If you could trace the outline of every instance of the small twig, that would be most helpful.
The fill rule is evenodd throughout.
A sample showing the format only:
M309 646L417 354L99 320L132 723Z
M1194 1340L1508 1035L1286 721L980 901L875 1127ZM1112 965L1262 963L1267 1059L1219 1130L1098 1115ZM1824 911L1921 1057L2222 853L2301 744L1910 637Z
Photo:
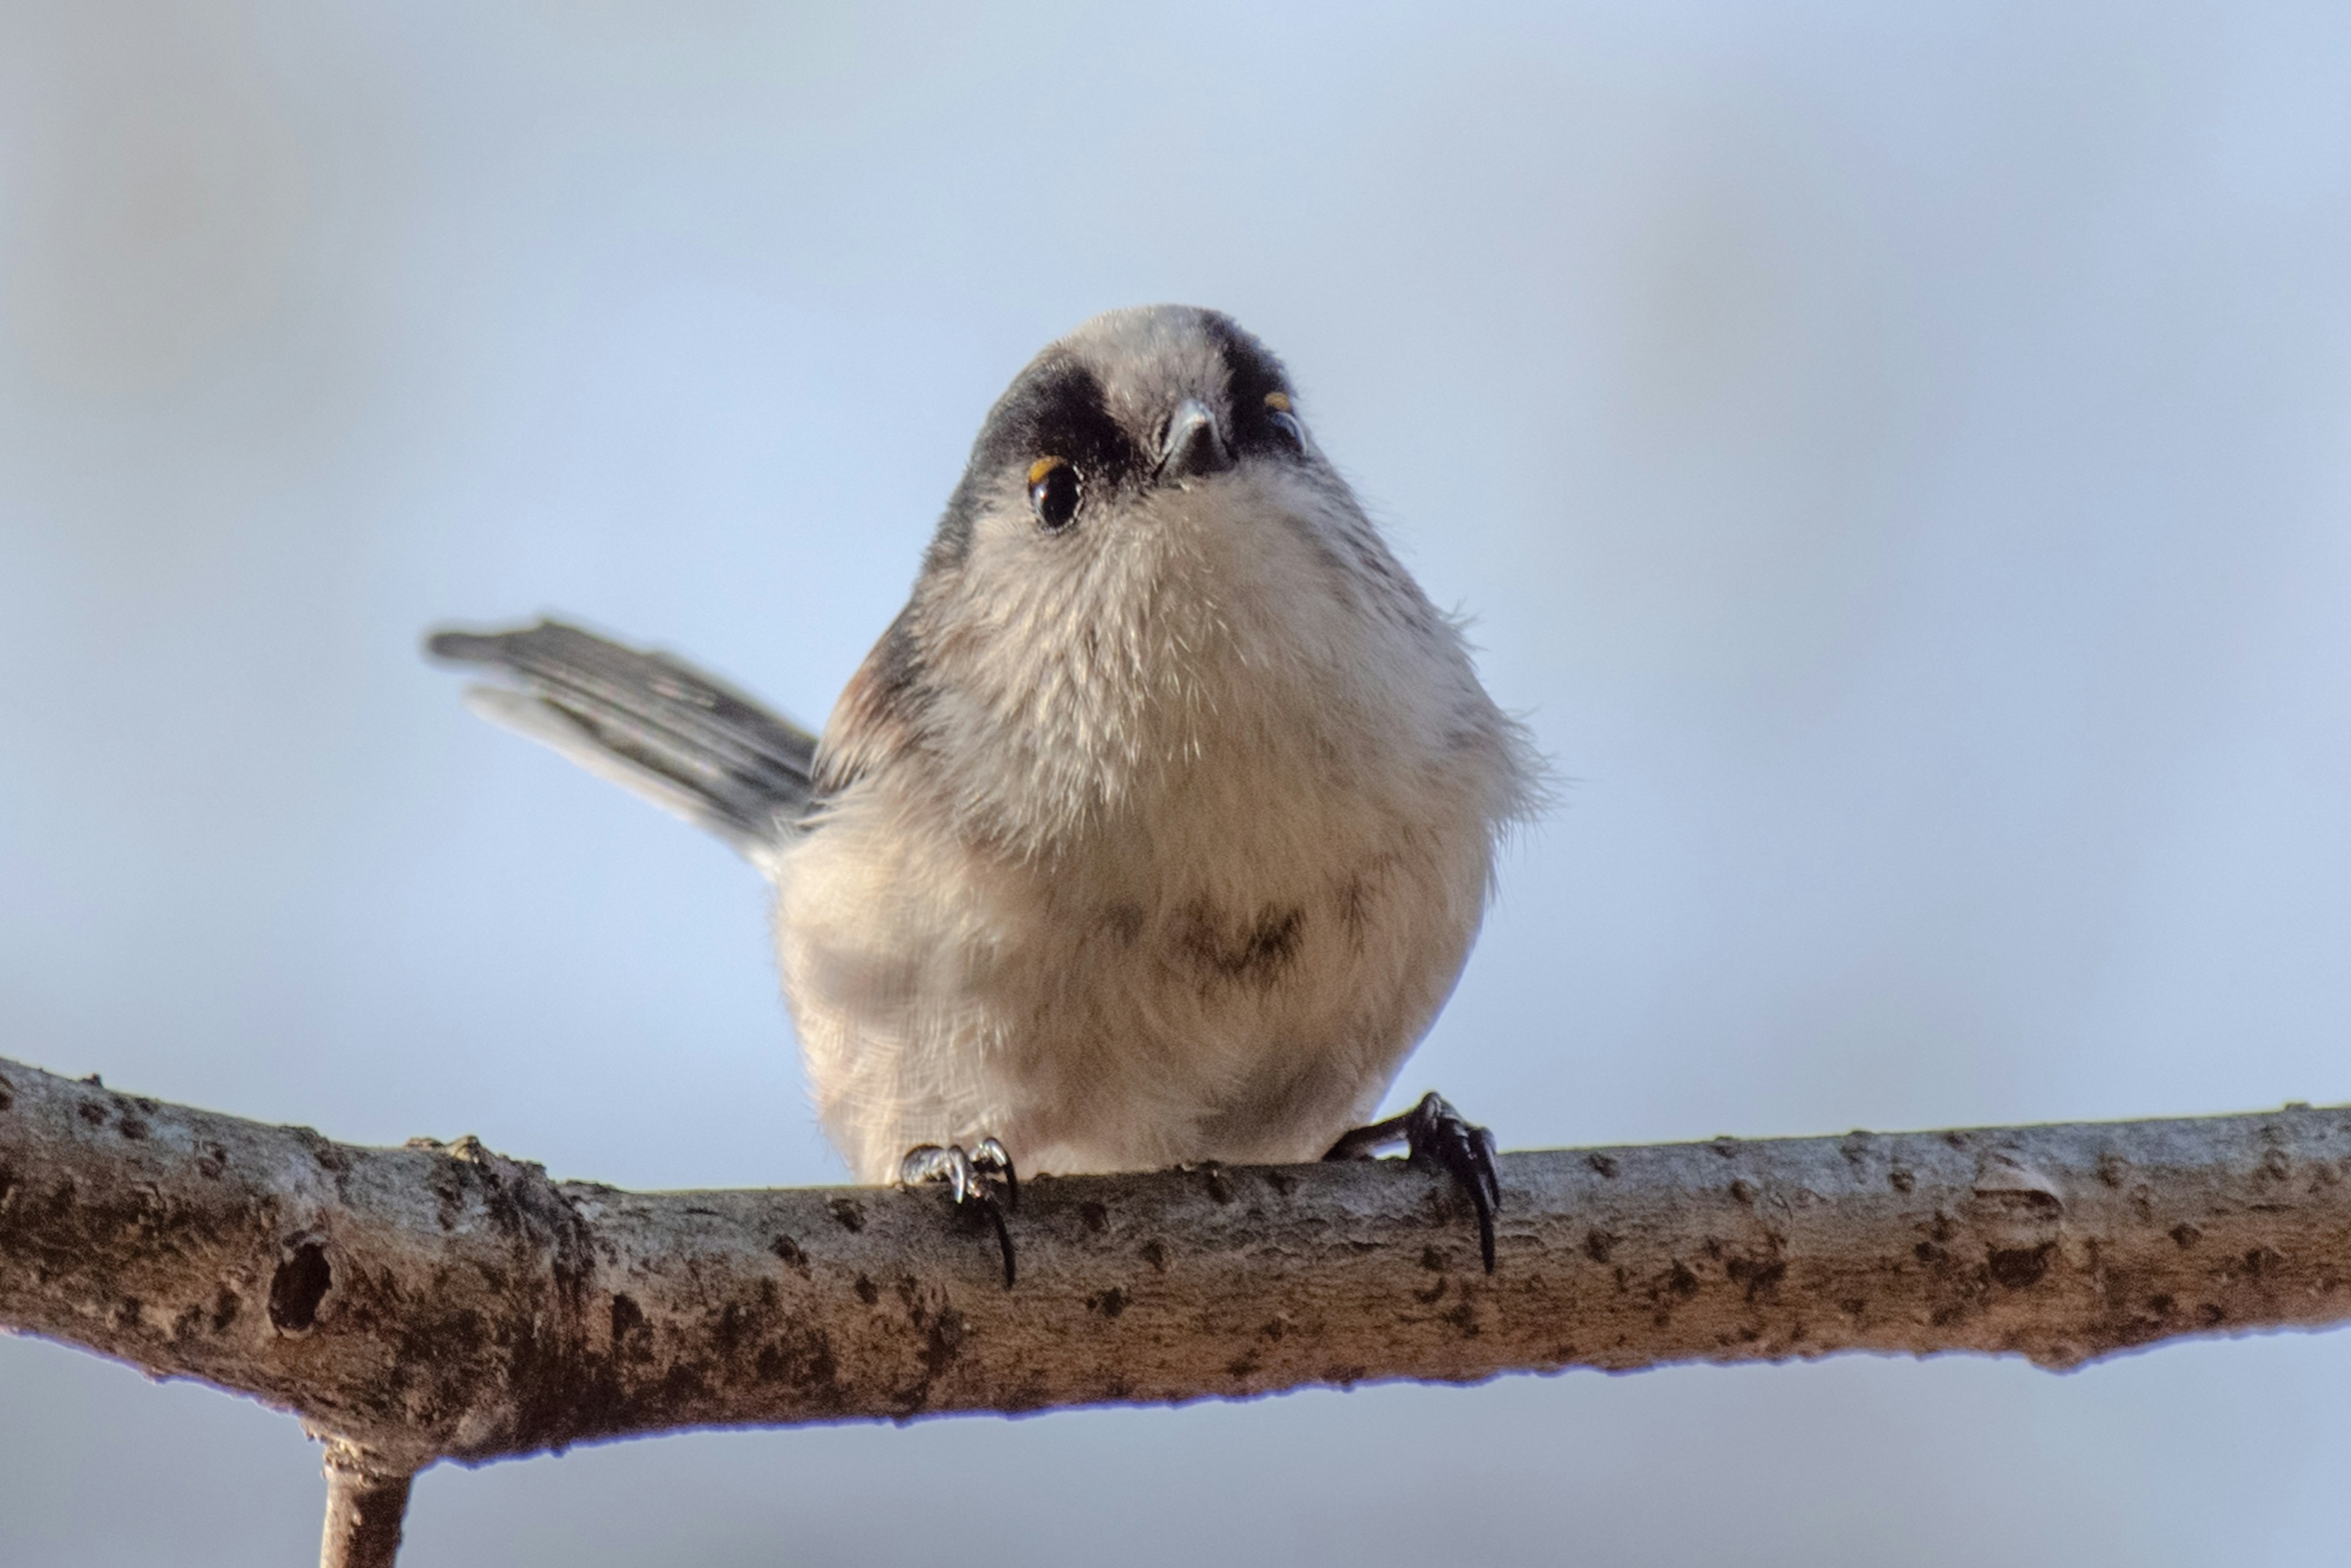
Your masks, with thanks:
M402 1539L402 1521L413 1476L404 1471L387 1472L374 1467L364 1454L347 1443L329 1438L324 1466L328 1492L320 1561L321 1568L392 1568Z

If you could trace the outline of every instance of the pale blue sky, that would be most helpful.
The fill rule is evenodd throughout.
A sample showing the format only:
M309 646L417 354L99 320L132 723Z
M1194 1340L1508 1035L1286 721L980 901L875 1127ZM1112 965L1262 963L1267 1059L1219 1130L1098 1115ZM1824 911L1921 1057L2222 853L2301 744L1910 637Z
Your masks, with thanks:
M1437 1086L1516 1146L2222 1111L2351 1093L2351 16L2341 6L2005 6L1081 7L21 3L0 8L0 1055L369 1143L469 1132L562 1174L654 1187L839 1180L808 1110L774 987L759 883L717 845L468 716L414 648L424 625L559 610L687 653L814 721L893 610L985 406L1033 349L1103 307L1169 298L1227 308L1289 359L1312 425L1437 598L1472 615L1486 675L1571 783L1511 858L1487 937L1399 1093ZM2173 1347L2062 1377L1991 1361L1868 1362L1306 1395L1253 1405L663 1439L422 1479L409 1555L424 1563L1015 1562L2275 1564L2335 1563L2351 1431L2351 1334ZM0 1559L14 1564L301 1562L318 1531L316 1457L288 1418L36 1343L0 1344Z

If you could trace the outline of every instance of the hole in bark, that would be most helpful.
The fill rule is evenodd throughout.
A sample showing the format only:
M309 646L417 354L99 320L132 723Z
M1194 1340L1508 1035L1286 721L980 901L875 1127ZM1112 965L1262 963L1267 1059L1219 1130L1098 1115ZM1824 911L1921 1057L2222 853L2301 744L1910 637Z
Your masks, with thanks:
M2038 1281L2045 1274L2051 1246L2044 1244L2037 1248L2003 1249L1991 1252L1988 1262L1989 1270L1993 1280L2002 1286L2011 1289L2022 1289Z
M267 1311L273 1325L282 1333L304 1333L315 1325L319 1309L332 1282L331 1271L321 1245L312 1240L299 1244L277 1270L271 1282Z

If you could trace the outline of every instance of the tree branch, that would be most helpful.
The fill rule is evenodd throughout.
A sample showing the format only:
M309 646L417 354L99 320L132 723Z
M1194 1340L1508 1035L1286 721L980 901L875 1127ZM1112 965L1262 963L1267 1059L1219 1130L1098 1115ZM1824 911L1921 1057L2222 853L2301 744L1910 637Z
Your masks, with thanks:
M2019 1353L2052 1369L2180 1335L2333 1324L2351 1316L2351 1109L2197 1119L1506 1155L1498 1271L1481 1272L1469 1207L1444 1177L1397 1163L1216 1168L1026 1181L1012 1221L1021 1280L1005 1290L992 1238L954 1212L942 1191L847 1188L643 1194L562 1181L465 1140L384 1150L139 1098L0 1060L0 1326L76 1343L163 1376L195 1377L296 1413L334 1446L349 1563L390 1562L401 1478L443 1457L472 1462L663 1430L1218 1397L1396 1378L1468 1382L1507 1372L1801 1358L1843 1351ZM392 1535L369 1532L389 1497Z
M413 1473L405 1470L381 1471L364 1452L340 1439L329 1437L324 1469L329 1487L320 1559L321 1568L392 1568L402 1539L404 1512L413 1482Z

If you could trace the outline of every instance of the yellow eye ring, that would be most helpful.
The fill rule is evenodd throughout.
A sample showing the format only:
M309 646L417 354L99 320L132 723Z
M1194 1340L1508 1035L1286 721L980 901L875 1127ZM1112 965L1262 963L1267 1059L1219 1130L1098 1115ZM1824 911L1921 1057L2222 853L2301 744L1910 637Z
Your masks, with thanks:
M1077 471L1064 458L1050 455L1033 462L1029 470L1029 494L1031 507L1040 526L1049 532L1058 532L1069 526L1073 518L1082 494Z
M1308 448L1302 426L1291 411L1291 401L1286 393L1278 391L1265 394L1264 402L1269 422L1295 453L1302 455Z

